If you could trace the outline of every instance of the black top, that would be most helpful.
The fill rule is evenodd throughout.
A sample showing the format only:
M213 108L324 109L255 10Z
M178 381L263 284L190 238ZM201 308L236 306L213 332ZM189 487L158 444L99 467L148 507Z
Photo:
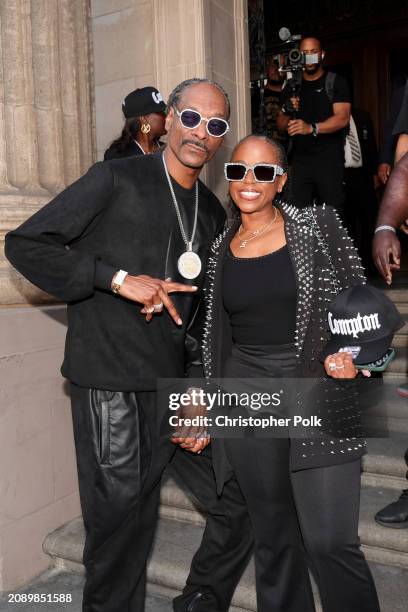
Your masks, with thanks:
M237 258L229 251L225 260L223 276L223 300L224 306L229 315L231 324L233 341L240 344L259 345L278 345L294 342L296 318L296 283L288 248L284 246L278 250L265 256L250 258Z
M398 136L401 134L408 134L408 80L405 87L403 99L401 105L395 124L393 128L393 135Z
M303 79L300 94L299 118L310 124L324 121L333 115L333 103L350 103L351 99L348 84L342 76L336 74L333 85L333 93L331 101L326 90L326 84L327 72L318 79L313 81ZM317 138L312 135L300 135L293 137L293 144L292 155L298 157L308 157L314 155L331 156L336 158L344 156L344 129L330 134L318 134ZM282 105L291 93L285 89L282 93Z
M145 274L157 278L175 277L177 260L180 253L179 232L160 153L96 163L87 173L19 227L6 236L6 255L13 265L34 284L68 304L68 329L62 373L79 386L120 391L155 390L157 377L183 377L185 352L184 343L190 312L191 298L181 293L172 296L183 314L183 329L174 333L175 324L165 311L147 324L140 312L140 306L111 292L110 285L115 272L121 268L133 275ZM225 222L225 213L216 196L199 182L199 217L193 248L202 259L205 268L210 244ZM194 283L201 286L205 270Z
M396 146L398 138L398 135L393 133L393 129L402 106L404 96L405 86L403 85L394 90L391 98L389 115L384 128L382 145L379 157L379 163L388 163L389 165L393 165Z
M112 145L105 151L104 156L104 161L115 159L123 158L131 156L144 155L144 153L140 147L132 139L129 143L127 147L119 150L116 146Z

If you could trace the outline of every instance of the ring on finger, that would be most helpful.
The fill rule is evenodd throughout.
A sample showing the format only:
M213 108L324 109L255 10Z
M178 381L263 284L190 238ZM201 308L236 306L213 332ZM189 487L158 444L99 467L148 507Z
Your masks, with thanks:
M337 369L338 365L337 367L336 363L332 362L329 363L329 368L330 370L334 370Z
M153 306L154 312L160 312L163 308L163 302L159 302L161 303L155 304Z
M155 309L154 310L154 306L145 306L145 310L147 314L149 314L153 313Z
M344 369L345 367L345 365L343 364L341 365L337 365L336 364L335 369Z

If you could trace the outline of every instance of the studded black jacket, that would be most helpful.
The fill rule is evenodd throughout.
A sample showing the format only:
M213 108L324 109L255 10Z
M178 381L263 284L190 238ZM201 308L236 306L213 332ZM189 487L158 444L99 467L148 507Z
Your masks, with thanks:
M312 207L301 210L282 202L280 208L284 218L286 238L296 278L297 291L295 340L298 378L320 378L327 387L331 410L356 410L352 400L355 383L351 381L339 382L327 377L319 357L322 350L329 338L327 319L327 306L338 292L351 286L365 282L364 273L356 250L334 209L328 206ZM208 265L205 292L205 303L191 333L200 334L202 327L201 355L196 351L190 353L189 376L197 378L204 375L207 380L223 378L223 367L232 347L232 337L228 314L222 306L222 276L224 256L239 225L239 221L233 221L213 243ZM319 433L317 437L291 439L291 470L346 463L362 456L365 451L365 440L361 437L333 437ZM228 464L222 450L222 440L212 440L218 484L224 482L228 472Z

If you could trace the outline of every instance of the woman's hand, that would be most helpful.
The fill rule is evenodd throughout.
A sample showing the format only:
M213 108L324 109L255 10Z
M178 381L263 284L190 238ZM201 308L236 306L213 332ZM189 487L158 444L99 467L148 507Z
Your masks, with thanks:
M354 365L351 352L339 352L334 354L327 356L324 362L324 366L327 374L331 377L338 379L352 379L356 377L359 371ZM363 375L367 377L371 377L371 373L367 370L362 370Z
M190 404L183 404L177 411L177 415L179 419L179 425L177 429L173 434L171 440L174 444L178 444L180 447L189 452L199 454L204 450L211 440L206 426L207 408L205 404L196 402L192 399ZM187 392L191 393L194 389L190 388ZM191 423L199 423L195 425ZM200 389L195 390L200 392Z

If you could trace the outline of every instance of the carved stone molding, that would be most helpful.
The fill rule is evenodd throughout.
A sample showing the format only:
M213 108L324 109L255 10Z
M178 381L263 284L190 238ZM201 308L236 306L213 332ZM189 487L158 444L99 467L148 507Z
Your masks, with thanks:
M11 270L3 255L4 234L18 225L84 172L95 159L95 146L91 49L89 30L90 0L15 0L0 3L0 274L0 300L1 304L44 302L44 296Z

